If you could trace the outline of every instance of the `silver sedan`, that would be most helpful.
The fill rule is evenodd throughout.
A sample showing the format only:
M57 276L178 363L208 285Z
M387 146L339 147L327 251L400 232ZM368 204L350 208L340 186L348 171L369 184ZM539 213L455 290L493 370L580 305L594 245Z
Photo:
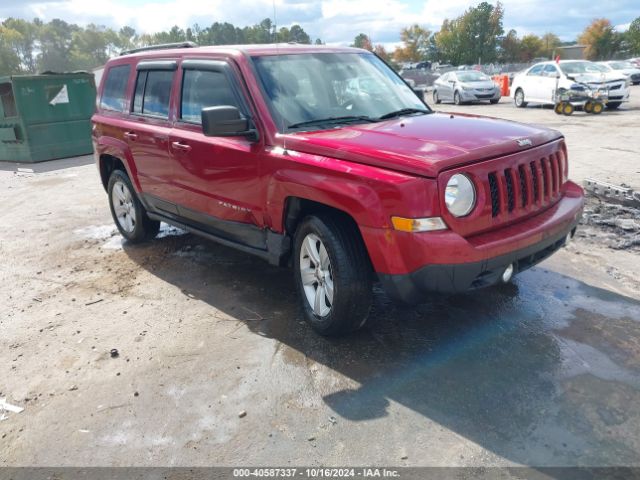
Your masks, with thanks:
M493 104L498 103L501 97L500 89L488 76L481 72L477 71L452 71L442 75L434 82L433 99L434 103L440 103L444 101L451 101L458 105L461 104L482 101L488 101Z

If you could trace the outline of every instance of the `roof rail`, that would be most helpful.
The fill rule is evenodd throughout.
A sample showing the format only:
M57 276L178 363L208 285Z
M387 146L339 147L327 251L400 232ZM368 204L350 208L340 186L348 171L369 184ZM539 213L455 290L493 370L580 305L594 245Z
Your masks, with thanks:
M148 46L136 48L128 50L123 50L120 54L120 56L134 53L146 51L167 49L190 48L194 48L199 46L195 42L188 41L182 42L162 44Z

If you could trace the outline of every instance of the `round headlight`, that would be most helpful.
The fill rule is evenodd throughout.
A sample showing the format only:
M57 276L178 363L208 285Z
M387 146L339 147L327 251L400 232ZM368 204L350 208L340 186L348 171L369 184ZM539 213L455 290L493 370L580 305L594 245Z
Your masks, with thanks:
M462 217L469 214L475 206L476 200L476 192L472 181L465 174L454 174L449 180L446 186L445 195L445 202L448 209L451 214L457 217Z

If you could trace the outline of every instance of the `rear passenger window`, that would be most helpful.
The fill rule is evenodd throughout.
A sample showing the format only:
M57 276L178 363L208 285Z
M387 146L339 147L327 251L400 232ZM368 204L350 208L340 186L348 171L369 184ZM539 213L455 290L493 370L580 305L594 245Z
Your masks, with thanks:
M174 72L166 70L139 70L137 78L132 111L135 113L165 118L168 118L172 83Z
M231 86L225 74L221 72L206 70L193 70L189 69L184 71L181 105L181 119L188 122L197 123L201 123L201 110L206 107L227 105L239 108L239 106Z
M108 71L103 89L100 105L102 109L122 112L127 110L126 103L126 91L130 70L130 65L123 65L110 68Z

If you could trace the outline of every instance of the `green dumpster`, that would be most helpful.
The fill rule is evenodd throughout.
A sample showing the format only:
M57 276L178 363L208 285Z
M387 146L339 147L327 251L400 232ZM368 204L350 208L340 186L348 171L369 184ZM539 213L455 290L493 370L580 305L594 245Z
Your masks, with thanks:
M78 73L32 75L22 75L7 77L0 77L0 161L37 162L92 153L91 132L90 120L95 108L96 90L93 74L82 72Z

